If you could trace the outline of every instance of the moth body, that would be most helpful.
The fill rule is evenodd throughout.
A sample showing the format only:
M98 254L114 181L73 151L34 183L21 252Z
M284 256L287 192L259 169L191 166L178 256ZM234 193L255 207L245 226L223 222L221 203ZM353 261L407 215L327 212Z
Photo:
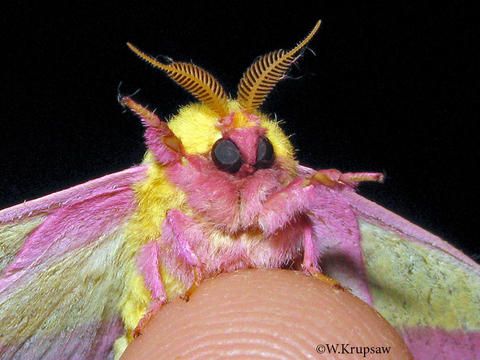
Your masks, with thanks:
M127 297L123 307L125 315L134 329L149 307L145 305L152 300L161 302L183 294L197 281L198 273L203 278L222 272L246 268L279 268L302 262L305 235L312 227L307 214L313 195L314 186L305 182L305 177L299 173L298 164L293 156L294 151L287 137L273 120L262 114L255 115L242 113L236 101L230 101L231 113L221 120L206 107L199 105L187 106L168 122L171 131L179 141L187 155L181 157L167 156L163 153L173 151L166 147L150 149L145 159L148 177L137 185L135 190L139 208L132 218L127 235L132 250L127 257L131 262L131 276L149 279L141 292L138 288L139 281L135 281L129 293L138 295ZM242 163L234 173L221 169L212 159L211 150L218 141L230 141L238 148ZM263 162L260 169L256 164L259 146L266 141L272 144L274 159L268 168ZM309 268L314 269L316 252L312 251ZM127 97L123 101L133 107L139 106ZM192 135L191 119L196 119L196 126ZM177 159L163 164L157 159ZM128 310L133 308L144 309L133 314ZM138 294L143 292L145 296L139 300ZM198 138L208 139L198 144Z

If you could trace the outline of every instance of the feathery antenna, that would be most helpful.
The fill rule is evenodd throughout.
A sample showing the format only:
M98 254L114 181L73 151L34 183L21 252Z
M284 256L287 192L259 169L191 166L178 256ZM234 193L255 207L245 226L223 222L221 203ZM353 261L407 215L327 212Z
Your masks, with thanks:
M184 62L172 62L168 64L162 63L153 57L146 54L130 43L127 43L128 47L139 57L154 67L163 70L169 77L220 116L222 117L228 115L227 96L223 88L220 84L210 73L196 65Z
M291 66L298 58L301 54L301 52L317 32L322 22L319 20L307 36L293 48L288 51L282 49L270 52L262 56L249 67L243 75L238 87L237 96L239 102L242 108L249 112L254 112L262 105L266 98L274 87L286 74Z

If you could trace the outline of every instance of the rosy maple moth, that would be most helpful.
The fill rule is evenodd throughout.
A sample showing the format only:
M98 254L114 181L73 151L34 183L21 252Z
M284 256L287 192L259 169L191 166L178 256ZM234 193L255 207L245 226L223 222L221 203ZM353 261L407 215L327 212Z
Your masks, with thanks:
M0 211L0 359L59 359L99 359L119 357L145 319L167 301L186 294L200 281L218 273L247 268L281 268L300 263L302 270L311 275L327 274L380 312L402 335L416 358L480 358L480 266L444 241L357 194L356 185L363 181L383 181L382 173L342 173L336 170L313 170L298 163L291 143L276 121L259 109L272 89L287 73L319 28L319 21L308 35L290 50L277 50L260 57L247 69L239 83L236 99L231 99L216 79L205 70L191 63L158 61L128 43L131 50L195 96L198 102L182 107L167 123L128 96L119 98L122 105L137 114L145 128L146 155L140 165L31 201Z

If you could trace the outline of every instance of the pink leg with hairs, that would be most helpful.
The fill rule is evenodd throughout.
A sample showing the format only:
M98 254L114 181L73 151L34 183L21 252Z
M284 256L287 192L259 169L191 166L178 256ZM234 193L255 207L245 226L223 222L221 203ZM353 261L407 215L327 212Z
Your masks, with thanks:
M165 265L171 270L178 268L176 262L179 260L189 268L193 268L193 284L187 292L187 296L193 292L201 277L201 272L196 268L200 267L200 262L192 249L197 243L203 239L203 235L201 231L191 218L184 214L179 210L173 209L168 212L163 225L161 244L172 251L175 255L162 256L162 250L158 241L152 241L142 247L138 261L139 268L145 280L145 284L149 290L152 296L152 302L148 310L135 329L133 335L135 337L139 335L152 316L167 302L167 295L159 271L159 260L161 256ZM189 279L189 274L182 270L178 275L185 284L192 283Z
M146 287L151 292L152 300L146 314L142 318L134 330L133 337L141 335L143 329L150 319L161 307L161 306L167 302L167 296L159 270L159 252L160 254L159 243L156 241L152 241L142 247L137 263L141 274L143 275Z
M287 187L271 196L265 203L261 212L258 216L258 222L265 235L269 236L280 230L290 223L295 217L304 213L309 209L309 195L313 188L312 184L305 186L305 179L300 178L291 182Z

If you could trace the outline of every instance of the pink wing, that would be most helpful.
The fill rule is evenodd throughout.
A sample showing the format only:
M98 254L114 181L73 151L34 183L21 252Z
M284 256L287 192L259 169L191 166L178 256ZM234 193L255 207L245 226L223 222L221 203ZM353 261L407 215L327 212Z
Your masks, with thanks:
M378 205L360 196L349 188L334 189L318 185L313 203L312 218L321 266L324 271L350 289L358 296L376 308L403 336L416 359L469 359L480 358L480 266L460 251L446 242ZM309 174L313 170L301 167L303 174Z
M125 238L124 225L137 206L132 185L146 177L146 169L143 165L103 177L39 199L31 201L0 211L0 358L43 359L72 358L78 359L108 358L113 342L123 330L115 305L122 289L124 267L118 261Z

